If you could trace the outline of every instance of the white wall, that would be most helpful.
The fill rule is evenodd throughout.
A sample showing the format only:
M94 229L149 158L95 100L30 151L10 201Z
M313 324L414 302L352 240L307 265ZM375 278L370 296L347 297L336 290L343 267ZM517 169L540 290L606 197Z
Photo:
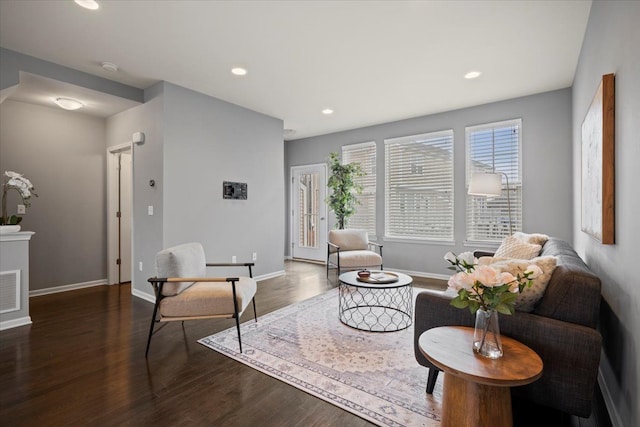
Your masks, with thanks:
M601 278L603 299L601 312L600 327L603 337L603 356L601 362L602 379L600 383L611 413L615 426L640 426L640 374L638 366L640 359L640 280L635 268L638 262L638 243L640 239L640 192L637 181L640 158L640 32L640 2L620 2L594 2L592 8L573 86L573 211L574 243L577 250L594 272ZM603 74L615 73L615 245L603 245L581 231L581 125Z
M384 247L385 268L401 269L406 271L439 275L450 275L442 256L448 251L460 252L478 247L464 247L465 233L465 126L522 118L522 161L523 181L525 185L523 200L523 230L527 232L541 232L570 241L573 237L572 218L571 149L571 92L569 88L550 92L453 111L326 135L286 142L287 172L291 166L326 162L330 152L339 151L342 145L371 141L377 141L377 234ZM384 139L411 135L448 129L454 129L455 229L454 234L455 246L429 243L403 243L383 240L384 228ZM289 253L288 244L284 252Z
M9 100L5 100L0 106L0 173L9 170L21 173L33 182L39 197L31 199L32 203L22 221L22 230L36 232L30 243L30 290L34 290L106 280L106 236L105 121L89 115ZM9 212L15 213L19 197L14 190L9 195Z

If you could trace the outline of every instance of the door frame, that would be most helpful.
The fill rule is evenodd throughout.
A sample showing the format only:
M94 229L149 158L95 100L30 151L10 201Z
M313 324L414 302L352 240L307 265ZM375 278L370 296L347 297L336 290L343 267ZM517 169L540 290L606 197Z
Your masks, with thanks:
M290 213L289 217L290 227L290 238L289 242L290 254L291 259L294 259L294 249L296 236L294 232L295 220L294 221L296 201L294 176L297 171L303 171L308 169L321 167L324 173L325 181L322 185L327 189L328 177L328 169L326 163L318 163L312 164L293 166L290 169L289 181L290 187ZM319 215L325 219L320 222L320 228L319 232L321 237L321 244L323 240L326 243L328 236L328 211L326 202L323 200L321 204ZM326 263L326 259L317 262Z
M133 175L134 153L132 141L107 148L107 245L108 285L119 284L118 269L116 261L118 257L118 240L116 235L118 228L117 218L113 213L117 211L118 201L118 175L116 167L117 163L117 154L129 150L131 151L131 186L131 205L132 209L131 228L131 254L132 258L131 263L132 268L131 277L133 282L133 225L133 184L134 180Z

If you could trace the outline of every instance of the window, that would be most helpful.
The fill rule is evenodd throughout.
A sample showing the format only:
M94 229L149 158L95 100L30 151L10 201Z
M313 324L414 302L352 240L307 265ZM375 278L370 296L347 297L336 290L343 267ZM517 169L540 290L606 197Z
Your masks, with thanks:
M405 239L450 241L454 240L453 231L454 190L453 163L453 130L444 131L385 140L385 237Z
M510 220L507 194L509 194L511 207L511 220L514 232L522 229L522 190L521 157L521 119L507 121L476 126L466 127L466 188L468 188L471 177L474 173L490 173L494 172L503 173L508 176L508 189L505 175L502 179L502 197L490 198L466 195L466 241L493 242L499 242L506 236L510 234L509 225Z
M343 164L354 163L359 163L366 176L356 178L356 182L362 186L362 193L357 198L360 204L356 206L356 213L347 220L349 228L356 228L363 229L367 231L371 239L375 239L376 233L376 146L375 141L357 144L342 146L342 160Z

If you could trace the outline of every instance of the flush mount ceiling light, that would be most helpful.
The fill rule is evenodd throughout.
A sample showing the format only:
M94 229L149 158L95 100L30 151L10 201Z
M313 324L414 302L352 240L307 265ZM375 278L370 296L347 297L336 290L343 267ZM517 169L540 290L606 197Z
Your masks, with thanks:
M96 10L99 8L99 4L94 0L74 0L76 4L84 8L92 10Z
M55 98L55 103L62 108L68 110L76 110L83 107L85 105L81 103L81 102L74 99L68 98Z
M478 71L471 71L467 73L464 76L465 79L474 79L479 77L482 73Z
M248 72L245 68L239 67L235 67L231 69L232 74L239 76L243 76L247 74Z
M118 71L118 67L116 64L109 62L102 62L101 64L102 68L108 71L112 72L116 72Z
M330 115L334 113L334 110L329 108L326 108L322 110L322 114L326 115Z

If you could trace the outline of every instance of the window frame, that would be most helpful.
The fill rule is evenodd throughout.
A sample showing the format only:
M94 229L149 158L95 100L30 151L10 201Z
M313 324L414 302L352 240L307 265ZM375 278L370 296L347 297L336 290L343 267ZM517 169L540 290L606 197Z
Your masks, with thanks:
M415 243L444 244L450 245L455 242L455 141L453 128L407 136L385 139L385 191L384 198L385 220L384 240ZM429 153L430 148L447 151L447 171L434 174L442 164L442 158L435 159L433 153ZM412 204L413 212L399 222L395 221L392 216L405 209L402 204ZM396 189L404 185L423 186L422 190L406 193L404 197ZM435 205L435 215L425 217L423 213L431 209L427 205ZM391 154L393 146L404 147L405 153ZM404 172L401 166L393 164L398 156L403 156ZM407 180L413 174L422 176L426 179ZM430 228L439 232L431 234L425 230L418 231L419 228ZM437 222L449 224L444 234L442 228ZM413 226L417 227L415 231L398 232L403 228L408 230ZM409 159L412 149L414 153L414 160ZM443 185L445 193L438 193ZM407 159L411 170L407 172ZM393 185L391 180L401 180ZM445 149L439 146L445 144Z
M472 196L467 193L471 177L474 172L491 172L506 173L509 177L509 189L513 232L522 231L523 193L522 164L522 152L523 136L522 117L495 122L487 123L465 127L465 245L470 246L484 245L489 246L497 245L510 233L508 223L501 222L496 224L494 217L498 216L504 217L505 208L508 212L507 190L506 179L502 175L502 187L503 195L495 198L488 198L480 196ZM491 162L491 167L475 167L472 154L474 151L471 146L473 133L492 130L491 143L492 147ZM496 130L514 128L517 132L517 143L502 150L507 153L515 148L516 152L509 157L504 154L496 157ZM492 218L489 222L485 221L485 226L489 229L494 226L495 231L483 231L478 228L478 217ZM492 208L488 207L481 213L474 213L483 205L494 204ZM488 143L490 141L486 140L482 142ZM476 165L481 161L475 161ZM491 234L496 235L492 239Z
M367 175L363 177L358 177L354 180L359 184L363 186L363 190L362 194L356 196L360 202L365 198L369 199L368 208L366 212L359 211L359 208L365 205L359 204L356 207L356 213L347 220L348 227L352 227L350 223L354 218L365 217L362 222L370 224L368 227L354 227L366 229L370 240L377 240L377 166L377 145L375 141L366 142L343 145L341 148L341 160L342 164L347 164L353 161L358 161ZM359 160L346 161L350 154L356 151L372 149L373 158L368 165ZM373 177L373 182L371 183L371 177ZM367 214L371 217L366 218Z

